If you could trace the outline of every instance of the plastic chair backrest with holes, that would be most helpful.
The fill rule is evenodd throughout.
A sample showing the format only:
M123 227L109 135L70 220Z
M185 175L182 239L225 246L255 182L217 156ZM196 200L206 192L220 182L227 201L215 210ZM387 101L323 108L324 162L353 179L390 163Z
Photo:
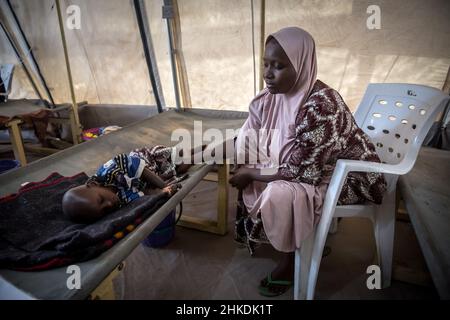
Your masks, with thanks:
M357 123L370 137L375 146L380 159L384 163L408 167L408 171L412 168L423 141L433 123L443 109L439 107L449 98L444 92L428 86L408 84L389 84L369 84L361 103L354 115Z

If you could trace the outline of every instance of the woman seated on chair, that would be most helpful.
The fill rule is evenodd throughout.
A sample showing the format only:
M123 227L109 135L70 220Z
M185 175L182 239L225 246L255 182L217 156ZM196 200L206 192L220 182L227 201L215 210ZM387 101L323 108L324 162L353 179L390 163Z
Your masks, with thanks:
M380 162L374 147L367 135L357 126L351 112L338 92L316 78L317 70L315 44L311 35L298 27L288 27L271 35L266 39L264 61L264 79L267 86L250 103L248 118L240 131L236 141L237 159L246 159L229 182L239 190L235 235L237 241L246 245L252 255L258 243L270 243L276 250L286 253L275 269L260 282L259 291L262 295L277 296L288 290L293 279L295 249L309 236L320 219L322 206L330 179L338 159L348 159ZM352 172L348 176L337 204L356 204L368 201L379 204L387 185L382 174ZM265 140L260 137L259 147L268 151L264 162L259 157L255 164L249 163L250 144L246 140L254 130L265 133ZM275 169L271 173L266 169Z

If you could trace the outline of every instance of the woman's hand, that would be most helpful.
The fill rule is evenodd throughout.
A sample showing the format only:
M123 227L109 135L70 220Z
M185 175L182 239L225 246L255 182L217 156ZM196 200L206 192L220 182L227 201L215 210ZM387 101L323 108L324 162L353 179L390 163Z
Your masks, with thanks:
M255 175L256 177L258 169L248 168L243 167L239 169L229 181L230 184L234 187L240 190L242 190L246 188L249 184L255 180Z
M290 181L281 175L279 171L272 175L265 174L261 174L260 170L252 168L241 167L241 168L237 170L236 174L228 181L232 186L237 188L241 190L245 189L250 183L254 181L258 181L268 183L279 180L283 180Z

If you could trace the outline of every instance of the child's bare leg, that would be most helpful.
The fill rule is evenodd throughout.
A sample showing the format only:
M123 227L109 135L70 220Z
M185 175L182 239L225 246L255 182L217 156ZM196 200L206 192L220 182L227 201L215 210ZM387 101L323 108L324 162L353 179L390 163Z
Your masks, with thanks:
M162 189L154 188L149 188L144 191L145 196L146 195L158 195L163 193L163 190Z
M181 184L178 183L174 183L174 184L167 186L161 189L157 188L150 188L145 190L144 194L147 195L155 195L164 194L170 197L174 195L181 187Z
M192 168L192 164L187 164L181 163L183 164L177 165L176 170L177 174L182 174L186 173L189 169L191 166Z
M205 143L201 148L201 152L198 148L194 148L190 150L190 154L189 163L185 163L183 162L176 166L176 170L177 174L181 174L186 173L191 166L195 164L196 157L197 153L200 153L199 158L201 162L204 162L203 156L203 152L206 148L207 146ZM180 150L179 155L179 156L183 157L183 150Z
M151 191L148 192L148 191L144 194L151 195L165 194L170 197L174 195L181 187L181 184L177 183L176 183L169 185L161 189L147 189Z

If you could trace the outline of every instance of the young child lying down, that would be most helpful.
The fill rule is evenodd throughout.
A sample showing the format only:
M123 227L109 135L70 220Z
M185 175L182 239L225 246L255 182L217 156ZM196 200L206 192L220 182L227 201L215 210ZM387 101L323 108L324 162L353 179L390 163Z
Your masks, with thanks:
M78 223L90 223L144 195L164 193L171 197L181 186L178 182L186 177L186 172L191 165L182 163L176 166L172 158L173 148L159 145L152 147L145 147L132 151L128 155L123 152L99 167L95 175L89 178L85 185L80 186L70 189L64 194L62 206L64 214L72 221ZM194 154L192 149L191 153L192 159Z

